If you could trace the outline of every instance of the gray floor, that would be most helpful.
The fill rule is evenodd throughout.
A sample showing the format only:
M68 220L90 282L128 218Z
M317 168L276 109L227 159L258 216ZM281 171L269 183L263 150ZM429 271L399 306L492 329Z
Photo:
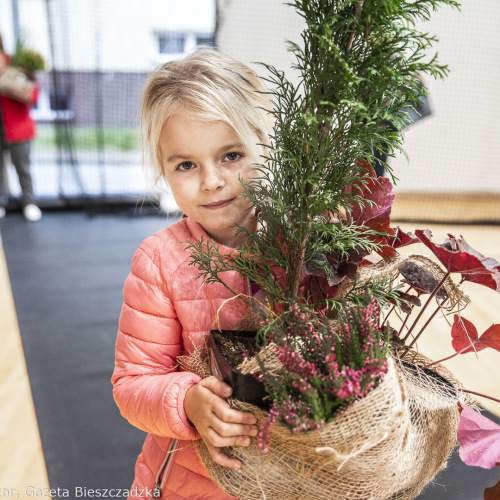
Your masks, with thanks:
M82 213L60 214L45 213L39 224L27 223L19 214L10 214L0 222L0 227L7 261L50 483L53 488L66 488L72 491L78 486L90 488L129 488L133 479L133 467L145 435L122 418L113 400L110 379L114 364L114 343L121 304L123 283L130 268L131 256L144 237L164 226L165 220L155 217L133 219L115 216L90 218Z
M0 225L37 414L50 482L53 488L73 488L80 485L89 488L129 488L133 477L133 466L145 435L127 423L120 415L112 399L110 377L112 372L116 327L122 300L122 286L129 269L133 253L142 240L169 223L164 216L140 216L140 210L134 217L114 215L88 217L85 213L45 213L40 223L26 223L19 213L9 214ZM482 500L484 488L495 484L500 478L499 469L487 470L464 466L455 453L449 465L421 495L418 500Z

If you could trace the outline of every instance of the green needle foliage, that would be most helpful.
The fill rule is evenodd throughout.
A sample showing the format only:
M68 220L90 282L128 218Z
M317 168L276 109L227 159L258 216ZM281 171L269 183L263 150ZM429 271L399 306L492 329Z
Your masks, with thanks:
M289 3L305 21L301 44L289 42L289 49L295 56L299 83L294 83L274 67L265 64L274 110L269 110L275 120L274 132L262 164L257 166L258 178L245 183L245 195L257 209L261 227L256 233L248 234L248 245L230 257L219 255L216 245L206 241L193 246L192 264L198 266L204 279L222 282L218 275L225 270L234 269L258 284L269 293L270 300L290 305L297 302L300 279L304 264L315 259L318 252L346 252L362 249L369 253L377 248L373 241L374 231L347 223L342 214L350 211L355 203L368 206L372 202L362 196L360 188L368 182L369 175L361 160L373 161L373 148L379 149L385 141L390 151L402 149L402 138L398 131L409 121L408 105L419 100L414 92L419 72L438 78L446 77L447 67L438 62L437 54L430 53L436 37L418 30L415 24L429 19L433 11L443 6L460 7L456 0L298 0ZM279 284L277 267L284 271L285 287ZM388 283L378 282L379 292L389 292ZM334 224L324 222L333 218L339 220Z
M16 48L11 61L12 66L21 67L28 71L44 71L46 66L45 61L42 55L38 52L30 48L29 49L21 39L16 42Z

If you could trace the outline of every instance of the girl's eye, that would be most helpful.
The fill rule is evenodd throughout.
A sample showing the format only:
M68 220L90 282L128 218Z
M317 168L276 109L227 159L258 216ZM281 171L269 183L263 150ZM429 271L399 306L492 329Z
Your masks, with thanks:
M177 166L177 170L183 171L190 170L194 168L195 168L195 164L191 162L187 161L182 163Z
M230 152L232 153L228 153L225 157L225 159L231 162L236 161L243 157L241 154L234 152Z

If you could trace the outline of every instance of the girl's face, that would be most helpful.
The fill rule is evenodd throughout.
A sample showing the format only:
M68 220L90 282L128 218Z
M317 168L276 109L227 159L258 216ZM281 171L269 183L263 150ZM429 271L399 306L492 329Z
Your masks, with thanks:
M207 122L190 119L180 114L175 114L165 123L160 136L160 145L163 161L164 174L179 208L183 213L197 221L214 240L224 245L235 248L241 245L243 238L241 234L236 237L235 223L251 231L255 231L256 225L253 208L246 199L240 197L243 190L240 180L246 180L254 174L251 165L254 161L234 129L220 121Z

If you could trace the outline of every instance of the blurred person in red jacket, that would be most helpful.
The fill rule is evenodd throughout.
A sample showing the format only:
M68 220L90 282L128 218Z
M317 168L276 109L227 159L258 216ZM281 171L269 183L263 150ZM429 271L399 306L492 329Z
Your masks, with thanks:
M5 153L9 151L12 162L17 172L22 193L23 216L30 221L38 221L41 217L42 213L37 205L33 190L32 179L30 170L31 162L31 144L36 135L36 124L30 115L30 109L36 102L38 98L38 86L35 82L34 75L26 72L27 79L22 86L0 90L0 218L4 217L9 193L6 174ZM10 56L4 52L2 39L0 34L0 77L10 66Z

